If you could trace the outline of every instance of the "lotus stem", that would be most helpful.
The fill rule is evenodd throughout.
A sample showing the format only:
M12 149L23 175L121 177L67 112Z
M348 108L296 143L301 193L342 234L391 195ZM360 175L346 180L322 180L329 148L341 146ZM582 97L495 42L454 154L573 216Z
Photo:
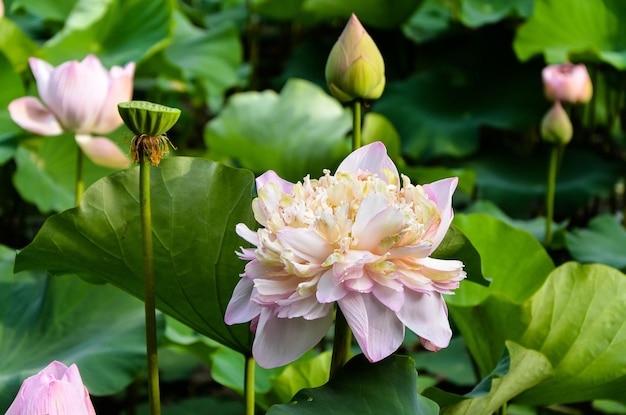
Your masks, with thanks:
M83 166L83 160L84 158L83 153L80 147L77 147L77 156L76 171L75 194L75 202L77 206L80 202L81 198L84 191Z
M546 222L544 244L548 248L552 242L552 227L554 212L554 203L555 193L556 177L559 159L559 146L553 144L551 151L548 174L546 197Z
M157 345L157 335L155 301L155 281L154 274L152 229L150 195L150 157L140 149L140 203L144 266L145 311L146 333L146 343L148 374L148 392L150 411L151 415L161 415Z
M244 387L245 409L245 415L254 415L255 411L255 366L256 364L254 358L251 356L246 356L245 359Z
M361 100L358 99L354 101L353 112L353 126L352 147L352 151L353 151L361 147L361 122L362 104Z
M335 322L335 329L333 343L333 348L331 360L330 379L334 378L339 371L346 363L350 354L352 335L350 328L345 317L339 308L337 308Z

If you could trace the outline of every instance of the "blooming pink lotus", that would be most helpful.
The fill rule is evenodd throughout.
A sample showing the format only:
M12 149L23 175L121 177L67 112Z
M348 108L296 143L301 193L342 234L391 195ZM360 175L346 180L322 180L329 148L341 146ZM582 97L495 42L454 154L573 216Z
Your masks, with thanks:
M60 134L64 132L76 133L76 141L84 153L96 164L113 168L125 168L130 166L130 160L112 141L104 137L93 137L92 134L107 134L121 125L122 121L117 109L117 103L131 100L135 65L132 61L123 67L115 66L108 72L95 55L89 55L82 62L74 61L66 62L55 68L46 62L36 58L29 58L30 66L36 80L41 100L30 96L18 98L10 103L9 109L12 119L21 127L34 133L47 136Z
M54 361L37 374L26 379L22 384L17 396L9 408L5 415L95 415L95 411L86 388L83 384L80 374L76 365L72 364L69 368L59 361Z
M576 104L589 102L593 93L592 83L585 65L581 64L574 65L569 63L558 65L556 64L545 67L542 72L543 83L546 96L549 100Z
M256 333L253 345L253 355L260 365L267 368L280 366L295 360L319 342L327 333L333 321L334 303L338 304L366 357L374 363L396 351L404 339L405 326L417 334L426 348L433 351L448 345L451 337L446 305L441 294L449 294L466 275L461 261L429 258L445 236L453 217L451 202L458 178L445 179L423 186L412 185L406 176L400 177L383 144L376 142L356 150L343 161L334 176L328 171L318 180L307 178L293 185L269 171L257 178L258 197L252 202L255 217L262 227L255 232L243 224L237 224L236 233L257 248L242 248L238 255L248 262L226 310L225 321L230 324L252 321L252 330Z

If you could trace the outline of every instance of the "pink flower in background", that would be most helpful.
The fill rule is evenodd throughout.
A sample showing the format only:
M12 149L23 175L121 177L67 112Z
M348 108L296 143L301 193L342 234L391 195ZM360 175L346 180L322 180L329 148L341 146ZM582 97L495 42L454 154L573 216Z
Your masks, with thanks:
M370 361L379 361L397 350L404 338L405 326L417 334L427 349L437 350L448 345L451 335L446 306L441 294L449 294L466 275L460 261L429 258L445 236L453 217L451 201L457 182L456 178L442 180L423 186L412 185L407 177L399 175L383 144L376 142L355 151L343 161L334 176L328 171L318 180L307 178L295 184L283 180L271 170L257 178L258 197L252 202L255 217L262 227L255 232L243 224L236 225L236 233L256 247L243 249L237 255L248 262L226 310L225 320L228 325L251 321L254 333L253 355L260 365L267 368L280 366L295 360L318 343L327 333L333 321L334 303L338 303L363 352Z
M589 102L593 93L592 83L585 65L581 64L574 65L569 63L558 65L550 65L544 68L542 72L543 83L546 96L549 100L576 104Z
M9 408L5 415L95 415L95 411L86 388L83 384L80 374L76 365L72 364L69 368L59 361L54 361L37 374L26 379L22 384L17 396Z
M120 102L130 101L132 94L135 65L132 61L123 67L115 66L108 72L95 55L89 55L82 62L74 61L66 62L55 68L46 62L36 58L29 58L30 66L36 81L40 99L28 96L16 99L9 104L11 118L21 127L34 133L47 136L70 132L76 134L76 141L84 153L96 164L114 168L125 168L130 166L130 160L112 141L104 137L93 137L92 134L106 134L114 130L123 123L116 106Z

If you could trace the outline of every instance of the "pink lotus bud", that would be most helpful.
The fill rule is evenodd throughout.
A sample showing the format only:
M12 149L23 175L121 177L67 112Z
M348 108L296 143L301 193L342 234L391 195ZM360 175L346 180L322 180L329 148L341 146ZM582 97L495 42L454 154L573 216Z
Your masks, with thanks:
M567 114L559 101L556 101L543 118L541 124L541 135L544 141L558 145L565 145L571 141L573 134L573 126Z
M350 19L331 51L328 58L325 70L326 81L333 96L343 103L357 99L376 99L381 96L385 85L384 62L381 54L376 45L353 13Z
M550 65L544 68L542 72L545 93L547 98L552 101L559 101L573 104L586 103L590 101L593 93L592 83L585 65L581 64L576 65L569 63L558 65Z
M86 388L83 384L77 366L73 363L69 368L59 361L54 361L37 374L26 379L22 384L17 396L9 408L5 415L95 415L95 411Z

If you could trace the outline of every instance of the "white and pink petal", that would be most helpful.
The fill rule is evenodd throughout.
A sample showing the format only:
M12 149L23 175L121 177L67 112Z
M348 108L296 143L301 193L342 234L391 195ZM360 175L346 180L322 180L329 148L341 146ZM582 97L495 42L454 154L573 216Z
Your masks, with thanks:
M371 294L350 293L341 299L338 303L361 349L370 362L376 362L381 360L395 352L401 344L404 338L404 326L395 313L380 302Z
M253 344L253 355L258 364L264 368L272 368L285 365L296 360L313 347L327 334L331 326L333 318L333 312L320 319L309 320L302 318L277 318L273 310L269 308L262 309Z
M9 104L8 109L11 117L14 122L22 128L28 131L41 135L49 136L63 133L63 128L56 119L54 114L48 108L44 106L40 100L34 97L27 96L15 99Z

